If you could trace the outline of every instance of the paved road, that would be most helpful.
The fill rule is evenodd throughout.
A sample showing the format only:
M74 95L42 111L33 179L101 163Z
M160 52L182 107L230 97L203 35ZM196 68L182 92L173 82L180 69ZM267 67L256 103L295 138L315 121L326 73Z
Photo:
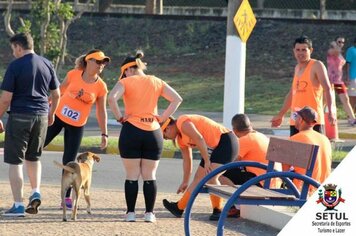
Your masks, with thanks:
M95 163L93 175L93 181L92 186L96 188L114 189L123 190L125 178L125 171L118 155L101 154L101 160L99 163ZM179 185L182 178L182 160L178 159L172 159L162 158L157 173L158 191L170 193L175 193ZM61 171L58 167L53 164L53 159L61 162L62 154L61 152L53 152L45 151L41 159L43 168L42 172L42 184L49 184L60 185ZM8 182L8 165L1 162L0 165L0 181ZM198 167L198 161L194 159L194 167ZM142 190L142 184L140 184L140 190ZM25 174L26 178L27 178L27 174ZM28 184L28 180L25 180Z

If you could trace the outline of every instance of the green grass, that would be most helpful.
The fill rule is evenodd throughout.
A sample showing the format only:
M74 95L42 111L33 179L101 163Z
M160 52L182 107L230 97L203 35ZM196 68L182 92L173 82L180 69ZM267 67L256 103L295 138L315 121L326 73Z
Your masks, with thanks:
M345 158L348 153L349 152L338 150L333 150L333 155L332 153L333 159L332 157L333 161L341 162L339 161L341 161Z
M264 78L255 76L246 78L245 99L245 112L251 114L258 114L273 115L277 113L281 107L283 103L285 95L289 91L291 84L291 80L287 79L280 80L276 81L268 80L268 78Z
M208 111L214 111L221 112L223 109L223 92L224 88L223 81L218 80L212 77L204 77L194 76L187 74L182 74L182 75L171 77L165 81L178 92L182 96L184 101L178 109L185 110ZM160 99L159 104L160 108L166 107L168 103L165 99Z

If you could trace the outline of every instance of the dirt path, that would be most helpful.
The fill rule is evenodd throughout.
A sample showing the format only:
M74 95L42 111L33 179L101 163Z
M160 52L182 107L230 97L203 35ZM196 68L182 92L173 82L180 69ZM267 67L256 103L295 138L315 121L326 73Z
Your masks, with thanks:
M147 223L143 222L144 202L141 192L139 195L137 206L137 222L133 223L123 222L125 210L124 193L118 190L96 189L92 189L91 193L92 199L92 215L88 215L83 207L79 212L77 221L62 222L62 212L59 208L59 198L60 186L46 185L42 185L42 203L39 214L35 215L28 215L24 218L0 217L0 235L4 236L11 235L77 235L136 235L153 235L155 236L184 235L183 218L179 219L175 218L165 210L162 204L162 198L175 199L171 194L163 193L158 193L155 211L157 219L157 223ZM210 202L208 197L203 195L198 199L193 210L191 228L192 235L216 235L216 223L207 221L210 211ZM276 235L277 231L266 226L241 219L229 219L225 227L225 235ZM4 182L0 182L0 210L2 212L12 204L10 188L9 184ZM25 186L25 195L27 199L30 189L28 185ZM84 206L84 199L81 197L79 206Z

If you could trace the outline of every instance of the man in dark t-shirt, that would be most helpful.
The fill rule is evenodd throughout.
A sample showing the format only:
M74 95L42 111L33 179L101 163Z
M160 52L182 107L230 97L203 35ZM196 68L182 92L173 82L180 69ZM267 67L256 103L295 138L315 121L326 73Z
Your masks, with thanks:
M13 53L16 59L10 63L6 71L1 87L2 93L0 97L0 132L6 131L5 135L4 154L4 162L9 164L9 179L14 200L13 206L2 215L5 216L24 216L26 212L32 214L37 214L41 201L40 189L41 175L41 164L39 158L41 156L48 125L52 125L54 121L54 115L58 105L60 95L59 88L59 82L51 62L35 53L33 49L33 40L30 34L24 33L19 33L10 38L10 42ZM25 163L32 191L26 211L23 202L23 162ZM5 130L1 118L8 109L9 115ZM49 91L51 97L51 106L49 106L48 99Z

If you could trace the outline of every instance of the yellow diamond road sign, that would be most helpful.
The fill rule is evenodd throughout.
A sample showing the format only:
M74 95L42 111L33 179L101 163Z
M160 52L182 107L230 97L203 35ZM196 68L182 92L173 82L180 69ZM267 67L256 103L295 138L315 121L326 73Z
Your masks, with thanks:
M236 28L240 36L240 38L242 42L246 42L250 35L256 23L256 19L253 12L248 0L243 0L236 14L235 15L233 22L234 21Z

